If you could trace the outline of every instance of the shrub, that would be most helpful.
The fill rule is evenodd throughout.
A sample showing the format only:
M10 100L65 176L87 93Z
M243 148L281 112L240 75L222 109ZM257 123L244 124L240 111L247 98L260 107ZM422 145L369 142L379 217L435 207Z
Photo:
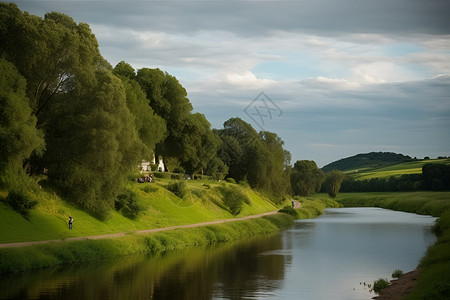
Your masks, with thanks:
M392 278L399 278L403 275L403 271L398 269L396 270L392 273Z
M180 174L171 174L171 179L177 180L181 180L182 179L182 175Z
M137 196L133 191L127 190L125 192L119 195L118 196L115 202L115 208L116 210L121 212L123 216L124 216L130 219L136 219L142 209L138 204L137 201Z
M230 212L234 215L235 215L239 214L242 208L243 203L245 203L249 204L250 202L247 196L238 188L230 187L231 188L223 187L221 188L221 192L223 195L223 200L224 204L228 207Z
M293 206L286 206L279 210L279 212L280 212L288 214L296 218L300 217L299 216L298 212L293 208L291 207Z
M11 206L15 211L19 213L27 220L29 220L29 211L34 208L37 204L37 201L29 199L25 194L24 192L14 191L10 191L8 195L5 200L5 202Z
M236 184L236 180L232 178L227 178L226 181L230 183Z
M379 278L378 280L374 281L373 287L373 291L378 294L383 289L389 286L389 282L385 279Z
M174 182L167 185L166 188L168 190L180 198L184 198L184 197L186 194L186 185L184 181L176 181L178 182Z

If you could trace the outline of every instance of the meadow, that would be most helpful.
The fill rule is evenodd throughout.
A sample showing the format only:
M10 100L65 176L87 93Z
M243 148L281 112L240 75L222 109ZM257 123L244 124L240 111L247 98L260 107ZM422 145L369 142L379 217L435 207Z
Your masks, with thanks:
M358 180L369 180L373 178L386 178L394 176L400 176L406 174L421 174L423 165L430 163L435 163L450 164L450 158L444 159L435 159L404 162L388 166L383 167L371 168L365 168L354 170L345 171L346 174Z

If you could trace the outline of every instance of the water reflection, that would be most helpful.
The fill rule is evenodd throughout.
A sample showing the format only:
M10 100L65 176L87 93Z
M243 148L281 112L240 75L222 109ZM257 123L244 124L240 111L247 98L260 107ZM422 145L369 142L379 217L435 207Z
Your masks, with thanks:
M258 298L260 293L268 294L272 291L280 288L279 282L283 281L286 256L282 255L257 255L261 253L268 252L282 248L282 242L281 235L277 234L271 236L261 237L242 242L223 245L216 247L191 249L164 253L150 256L134 256L95 264L66 267L57 269L34 272L0 279L0 298L5 299L199 299L224 298L229 299Z

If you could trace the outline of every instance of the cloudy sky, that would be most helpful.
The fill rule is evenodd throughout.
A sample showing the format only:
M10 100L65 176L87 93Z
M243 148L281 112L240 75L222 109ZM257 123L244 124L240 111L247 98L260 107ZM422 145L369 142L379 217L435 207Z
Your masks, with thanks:
M223 122L232 117L239 117L253 125L256 129L276 132L285 142L285 148L291 152L293 161L304 159L313 160L321 167L335 160L360 153L375 151L391 151L416 157L450 155L450 6L450 0L310 0L288 1L31 1L14 1L21 9L40 16L52 10L68 14L77 22L88 23L98 39L101 53L113 66L123 60L137 69L144 67L159 68L175 76L187 90L195 111L204 113L214 128L222 128Z

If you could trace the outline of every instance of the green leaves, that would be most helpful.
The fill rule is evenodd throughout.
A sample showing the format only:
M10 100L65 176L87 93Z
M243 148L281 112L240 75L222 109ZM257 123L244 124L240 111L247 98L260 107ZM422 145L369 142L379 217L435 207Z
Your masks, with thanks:
M40 153L44 150L44 143L43 134L40 130L36 129L36 117L33 116L28 100L25 95L25 79L20 75L15 67L4 59L0 59L0 143L2 146L0 148L0 185L9 187L14 189L21 187L25 174L22 166L24 162L33 152Z

